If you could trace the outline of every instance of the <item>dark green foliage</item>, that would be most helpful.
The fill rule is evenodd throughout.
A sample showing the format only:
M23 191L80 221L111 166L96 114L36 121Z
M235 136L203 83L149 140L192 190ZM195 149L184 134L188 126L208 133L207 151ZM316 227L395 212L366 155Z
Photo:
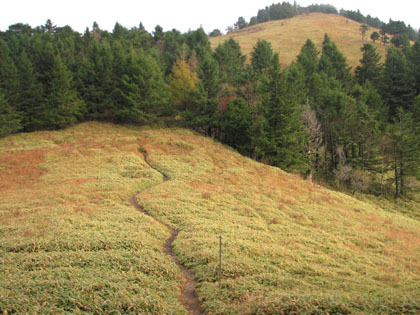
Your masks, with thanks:
M54 59L54 64L51 75L52 79L46 104L46 108L44 114L44 122L46 128L62 128L75 123L83 116L85 108L84 102L78 98L77 91L72 87L71 80L71 74L59 56Z
M415 99L413 103L410 107L409 110L411 112L413 119L414 123L418 126L416 127L420 127L420 95L418 95Z
M370 37L372 39L373 43L374 43L381 38L380 37L380 36L378 32L376 31L372 32L372 33Z
M6 42L0 39L0 88L4 91L6 99L10 102L15 103L17 99L19 91L18 90L19 86L18 77L18 71L13 60L12 60L9 49Z
M357 78L360 84L364 84L368 80L376 85L380 77L382 68L379 62L380 62L381 56L377 52L375 47L370 44L364 44L361 49L363 56L360 60L361 65L356 67L355 72Z
M111 113L117 122L125 122L138 123L147 121L167 110L169 96L164 83L162 73L156 61L151 57L146 55L141 51L137 53L133 51L123 61L125 70L120 79L120 86L117 90L121 95L117 106L112 109Z
M418 41L417 41L406 54L407 54L409 60L411 64L410 65L412 74L414 78L415 83L416 95L420 94L420 42Z
M333 6L328 4L313 4L306 7L308 8L310 12L317 12L329 14L338 14L338 13L337 9Z
M242 71L243 73L246 57L242 53L239 45L234 39L230 38L222 44L215 49L214 56L219 66L219 70L221 77L222 82L232 84L230 85L236 86L239 84Z
M352 76L350 70L350 68L347 64L346 59L342 53L338 49L336 45L331 40L327 34L325 34L323 43L322 48L322 54L319 63L319 67L320 71L325 72L329 76L335 78L342 83L343 86L349 86L352 80Z
M417 35L415 31L413 30L411 26L406 26L406 24L402 21L394 21L390 19L389 23L383 25L381 29L385 32L392 35L402 35L404 34L408 40L417 40Z
M374 18L369 15L365 16L358 10L356 11L340 9L340 15L341 15L348 18L360 23L366 24L373 27L377 28L381 28L382 27L384 23L377 18Z
M270 43L264 40L259 40L254 47L252 52L251 53L251 63L252 67L256 73L260 74L260 75L267 71L270 66L271 66L273 58L273 51Z
M287 170L293 170L302 172L306 172L309 167L309 160L305 150L306 136L300 117L297 100L293 93L293 87L290 86L287 80L287 76L281 71L277 53L272 60L271 66L268 73L268 80L265 86L267 94L263 99L262 104L266 113L268 146L264 149L264 157L268 159L275 165Z
M16 104L15 105L17 109L21 114L21 122L22 126L25 131L33 131L41 128L44 126L43 115L45 108L45 102L43 92L43 86L38 82L34 68L25 51L22 54L18 57L17 62L19 73L19 91Z
M213 31L209 33L209 37L214 37L221 36L222 34L222 32L218 29L214 29Z
M393 125L391 125L389 131L390 144L392 159L391 158L394 177L395 196L397 197L406 195L408 189L406 181L408 177L415 177L420 180L420 145L419 126L413 118L412 114L400 108L398 108Z
M243 17L239 17L237 22L234 25L235 29L242 29L248 26L248 24L244 18Z
M4 92L0 88L0 138L16 132L21 128L19 116L6 99Z
M199 63L198 74L205 91L207 98L215 98L220 92L221 87L221 83L219 75L219 69L218 64L212 54L210 50L204 49L200 49L199 54Z
M112 71L112 55L111 48L108 42L104 41L101 43L94 41L88 50L86 59L83 66L82 65L80 75L82 82L82 88L80 92L81 96L85 100L87 108L87 119L110 119L110 109L112 106L112 98L111 98L113 90Z
M219 113L218 123L221 141L235 148L244 153L249 153L249 147L251 140L252 115L251 110L245 100L241 98L237 98L227 102L225 110Z
M297 61L302 67L304 69L305 75L308 78L312 76L318 69L319 57L318 59L319 52L316 48L314 43L309 39L308 39L304 45L303 45L299 54L297 57Z
M402 34L395 35L391 40L391 42L394 46L398 48L403 48L405 51L410 45L410 44L408 36L406 33L402 33Z
M156 25L155 30L153 33L154 40L157 41L162 40L164 35L163 30L163 29L160 25Z
M413 102L416 92L413 78L410 69L410 65L406 57L402 53L402 52L394 48L389 48L387 53L383 77L381 81L381 93L385 103L389 108L389 113L391 118L395 117L397 113L397 109L400 108L407 110Z

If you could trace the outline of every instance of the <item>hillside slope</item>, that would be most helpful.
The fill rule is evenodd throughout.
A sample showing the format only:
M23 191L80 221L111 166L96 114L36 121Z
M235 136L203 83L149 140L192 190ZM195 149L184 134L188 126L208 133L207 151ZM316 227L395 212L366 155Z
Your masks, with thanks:
M0 140L0 310L21 313L69 312L179 314L186 312L180 297L183 280L181 271L165 254L162 248L169 235L164 223L179 231L173 245L178 259L193 272L198 283L197 292L203 311L214 314L305 312L367 313L420 312L418 284L420 280L420 222L313 184L278 169L255 162L212 140L182 129L143 130L98 123L85 123L66 130L15 135ZM223 236L222 279L218 284L218 235ZM138 191L137 202L150 216L135 209L127 199Z
M363 44L368 42L373 43L370 39L370 34L375 30L380 31L370 27L365 40L366 41L362 41L359 23L339 15L318 13L312 13L308 15L299 15L289 19L268 22L259 24L233 32L227 35L210 38L213 49L230 37L234 38L241 46L243 53L249 54L258 40L265 40L270 41L275 52L279 52L280 60L282 64L288 65L295 59L301 48L307 39L311 39L317 46L320 50L325 33L328 33L331 38L337 45L340 50L345 56L349 64L354 67L357 66L362 55L360 49ZM377 42L375 45L382 56L385 56L386 48Z

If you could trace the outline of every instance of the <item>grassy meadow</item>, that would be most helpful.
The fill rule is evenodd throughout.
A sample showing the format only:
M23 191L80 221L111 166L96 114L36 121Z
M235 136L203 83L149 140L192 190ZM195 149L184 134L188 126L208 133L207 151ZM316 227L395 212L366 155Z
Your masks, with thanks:
M233 32L227 35L209 38L213 48L224 42L227 38L231 37L237 41L240 45L244 54L249 54L258 40L266 40L270 42L274 51L279 53L280 63L287 65L294 61L307 39L311 39L315 43L319 50L321 50L324 34L328 33L332 40L346 57L348 64L355 68L358 64L362 56L360 49L364 43L372 43L370 39L370 34L374 31L380 30L370 27L366 35L365 41L362 40L359 23L339 15L318 13L312 13L295 16L293 18L262 23ZM374 45L382 56L385 56L386 48L377 42Z
M185 314L186 310L180 301L183 279L181 271L163 252L162 247L169 234L165 226L131 206L127 199L138 191L137 202L157 219L177 229L179 233L173 245L177 258L194 273L198 283L197 292L203 311L209 314L237 314L326 313L353 314L420 313L420 220L414 215L407 215L388 205L384 211L373 198L362 201L331 191L293 175L244 157L225 146L184 129L138 129L99 123L85 123L65 130L14 135L0 140L0 311L11 313L94 313ZM219 234L223 237L222 280L217 282ZM141 152L146 152L153 169L145 162ZM164 183L162 173L169 178Z
M162 182L162 176L147 165L138 150L139 131L98 123L89 123L62 131L22 134L0 139L0 311L11 313L35 313L50 314L87 312L101 314L137 313L146 314L184 314L184 309L179 300L179 286L184 278L176 265L162 253L162 245L169 235L166 228L151 218L141 213L129 204L128 198L137 191Z

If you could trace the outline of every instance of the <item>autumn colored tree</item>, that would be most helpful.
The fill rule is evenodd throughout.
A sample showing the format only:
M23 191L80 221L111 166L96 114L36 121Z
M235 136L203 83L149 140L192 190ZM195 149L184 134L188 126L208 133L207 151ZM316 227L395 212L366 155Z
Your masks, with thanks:
M196 84L200 81L196 73L190 69L189 65L185 59L180 59L175 62L172 68L170 76L169 85L169 90L171 94L171 100L174 106L179 109L184 110L190 109L194 103L194 93L197 92L197 86Z

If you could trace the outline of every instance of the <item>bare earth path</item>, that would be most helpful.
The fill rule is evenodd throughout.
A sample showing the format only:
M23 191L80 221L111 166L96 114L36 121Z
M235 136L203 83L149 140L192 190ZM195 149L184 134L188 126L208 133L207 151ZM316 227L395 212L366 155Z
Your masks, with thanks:
M164 222L159 219L154 217L137 202L136 197L139 192L138 192L131 196L129 200L130 204L140 211L151 217L166 227L170 231L171 235L166 241L163 246L163 252L169 256L182 272L184 276L185 282L181 289L182 294L181 299L184 306L189 310L191 314L196 315L204 314L201 309L197 295L195 290L196 284L194 276L179 260L176 256L173 250L173 245L172 245L178 234L178 231ZM143 153L145 162L153 169L157 171L162 174L163 178L163 182L167 181L168 177L164 174L158 170L151 164L149 162L147 158L147 152Z

